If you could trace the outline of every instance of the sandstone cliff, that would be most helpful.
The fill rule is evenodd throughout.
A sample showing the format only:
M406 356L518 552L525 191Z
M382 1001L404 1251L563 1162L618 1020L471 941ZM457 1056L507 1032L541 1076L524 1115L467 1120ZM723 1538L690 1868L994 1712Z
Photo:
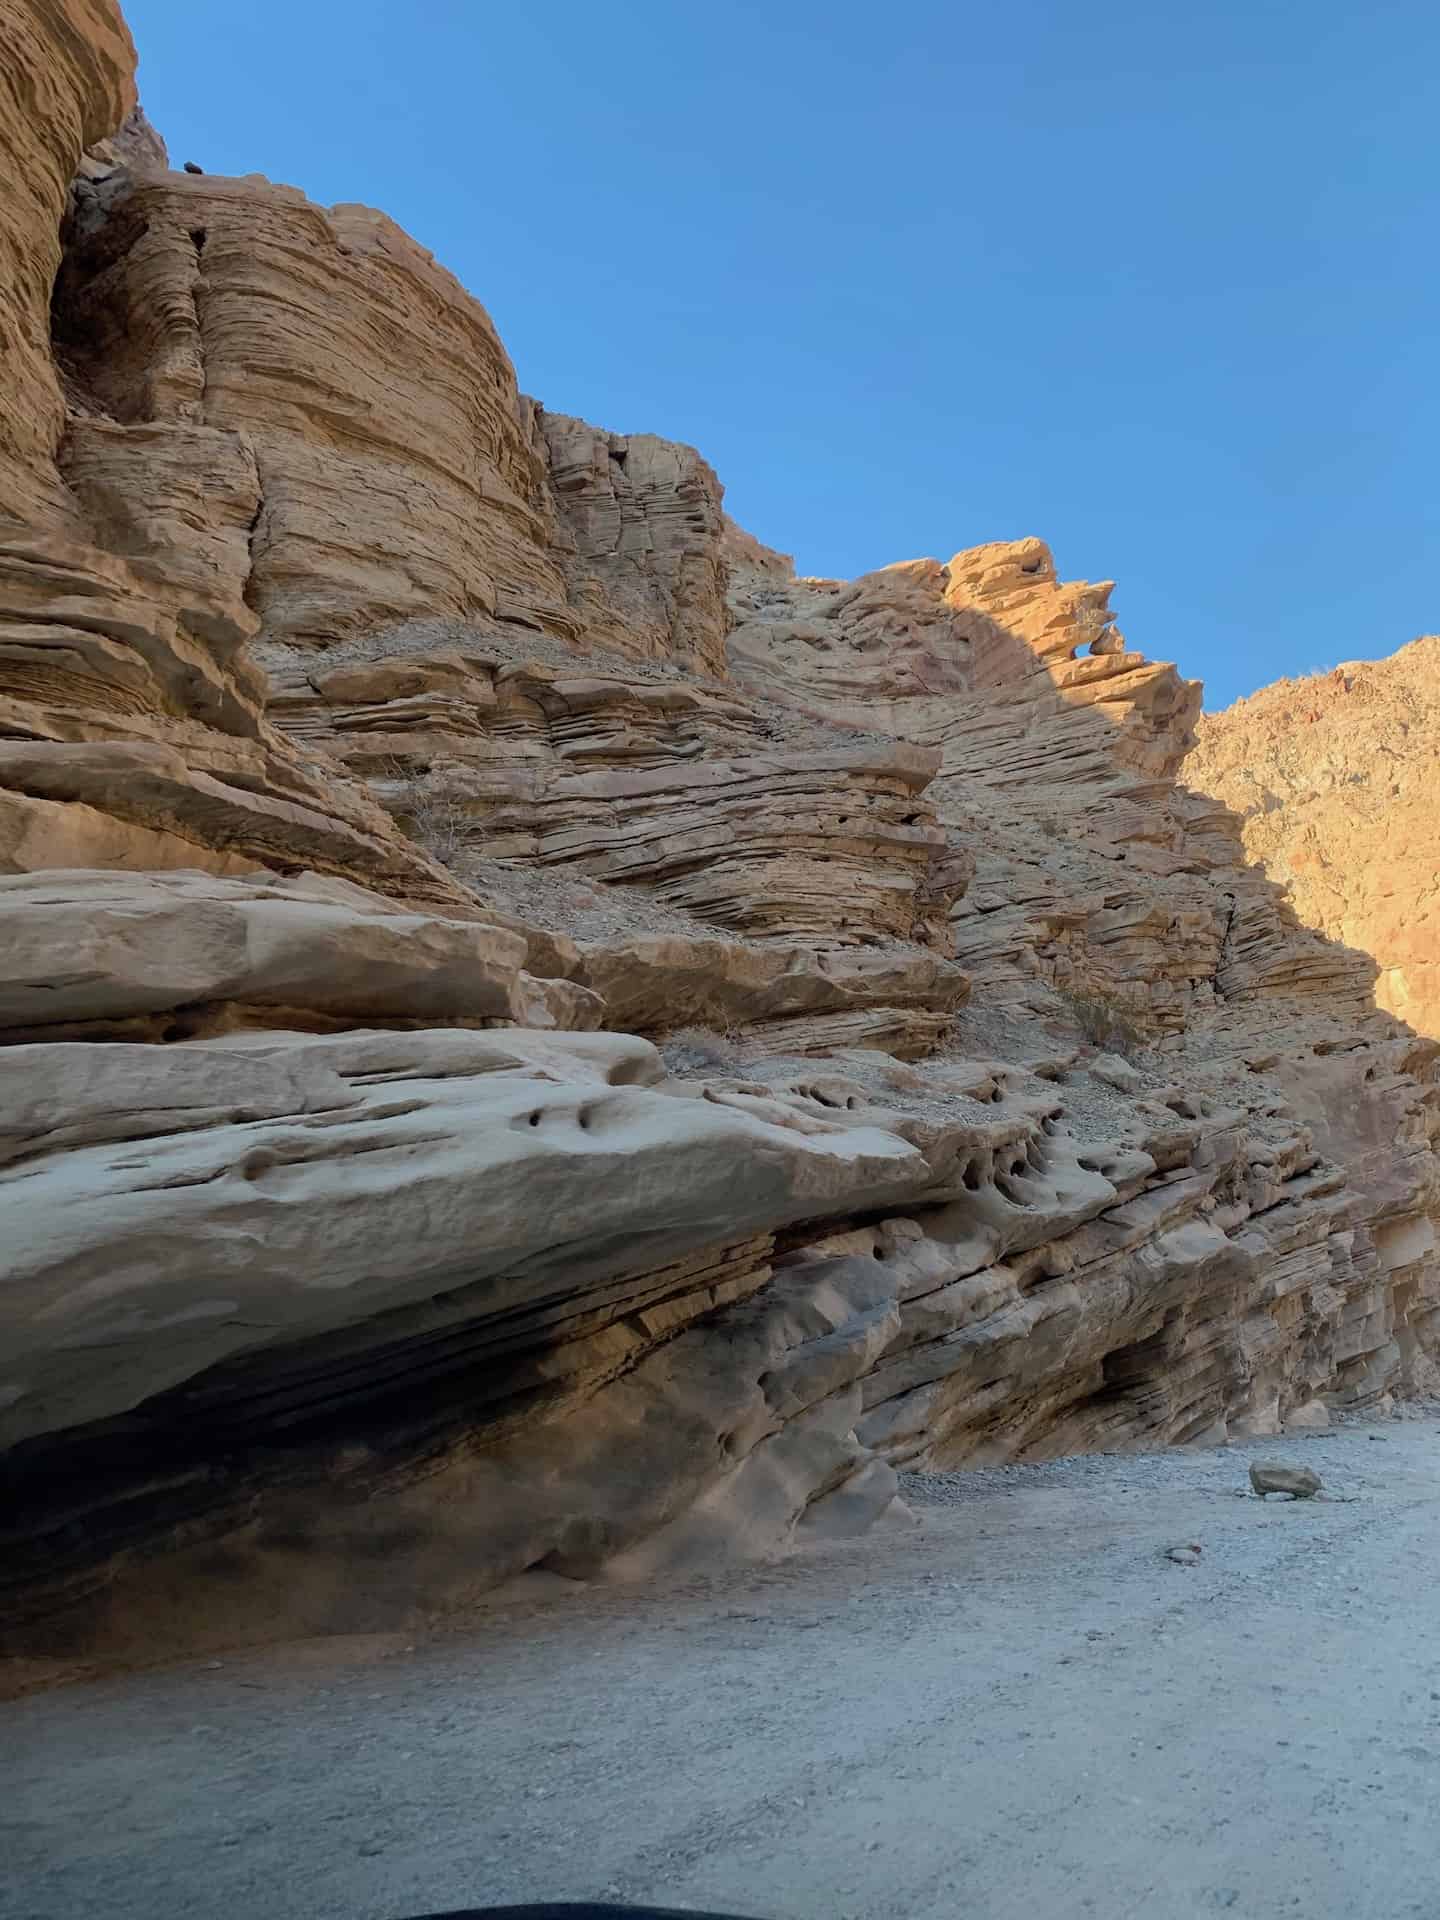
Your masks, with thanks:
M1122 639L1105 584L1064 583L1038 539L985 545L844 582L809 581L724 518L720 482L694 450L553 415L523 395L484 309L384 216L265 182L175 175L133 119L132 51L109 0L2 0L19 63L4 127L24 189L3 202L6 516L0 535L0 1062L8 1074L0 1169L7 1204L0 1374L0 1636L9 1652L114 1655L432 1617L525 1570L616 1575L770 1550L899 1512L897 1469L1259 1433L1427 1384L1440 1334L1434 1045L1374 1009L1367 956L1302 924L1276 882L1244 859L1237 815L1182 784L1200 690Z
M1440 638L1417 639L1386 661L1348 663L1326 673L1275 684L1200 723L1197 749L1187 766L1187 778L1242 816L1245 853L1283 887L1301 918L1334 938L1372 954L1379 967L1377 1002L1427 1035L1440 1036L1440 925L1434 881L1440 862L1440 825L1435 806L1435 764L1440 752Z

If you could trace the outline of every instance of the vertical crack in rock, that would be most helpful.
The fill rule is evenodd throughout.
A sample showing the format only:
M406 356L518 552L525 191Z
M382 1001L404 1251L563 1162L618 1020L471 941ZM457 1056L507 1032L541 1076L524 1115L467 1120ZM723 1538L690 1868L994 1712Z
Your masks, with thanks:
M258 617L260 613L259 597L256 587L257 555L264 548L264 537L261 530L265 507L264 477L259 454L249 436L241 434L238 438L248 456L254 475L255 505L246 528L246 566L241 592L244 602Z

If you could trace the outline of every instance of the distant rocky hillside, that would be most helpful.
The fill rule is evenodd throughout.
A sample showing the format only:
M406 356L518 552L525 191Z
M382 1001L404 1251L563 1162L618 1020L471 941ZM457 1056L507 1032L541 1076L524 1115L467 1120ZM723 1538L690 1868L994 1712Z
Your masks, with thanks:
M1350 662L1325 673L1277 683L1200 722L1197 748L1186 765L1186 778L1243 816L1245 853L1286 889L1300 917L1334 938L1373 955L1379 967L1377 1002L1427 1035L1440 1038L1440 808L1437 804L1437 770L1440 766L1440 637L1427 635L1380 662Z
M1436 1045L1374 1007L1366 953L1309 925L1242 847L1240 815L1184 782L1201 689L1132 647L1113 623L1110 583L1064 582L1039 539L980 544L844 582L808 580L725 518L720 480L692 448L592 427L524 397L485 310L381 213L314 206L291 186L173 172L135 109L133 49L111 0L0 0L6 58L0 211L0 1064L8 1075L0 1154L7 1231L0 1257L0 1645L23 1660L131 1658L288 1633L366 1630L463 1612L483 1590L525 1574L618 1577L774 1551L897 1513L897 1469L1267 1434L1433 1383L1439 1332Z

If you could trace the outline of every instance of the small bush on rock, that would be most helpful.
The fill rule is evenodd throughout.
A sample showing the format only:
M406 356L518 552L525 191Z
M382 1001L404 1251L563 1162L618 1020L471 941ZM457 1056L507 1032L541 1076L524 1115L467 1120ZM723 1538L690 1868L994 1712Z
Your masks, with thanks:
M1123 1004L1112 996L1096 991L1085 992L1060 989L1058 995L1069 1017L1090 1044L1128 1057L1145 1046L1144 1036Z
M416 777L406 781L394 798L391 810L407 833L438 863L453 869L467 850L469 818L461 801L428 779Z

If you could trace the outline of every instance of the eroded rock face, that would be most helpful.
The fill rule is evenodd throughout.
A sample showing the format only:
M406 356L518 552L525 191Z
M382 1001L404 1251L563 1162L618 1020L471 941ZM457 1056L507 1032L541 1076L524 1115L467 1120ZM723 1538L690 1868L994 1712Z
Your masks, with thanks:
M136 960L152 927L173 958L127 985L95 945L79 954L66 1014L87 970L105 1015L202 1007L223 990L241 1021L166 1044L37 1035L24 993L6 1003L9 1101L0 1168L9 1226L1 1428L8 1446L7 1645L32 1651L136 1651L136 1621L193 1645L286 1631L348 1630L461 1604L478 1589L538 1563L573 1575L689 1566L875 1517L893 1495L895 1468L1271 1431L1319 1392L1350 1405L1423 1374L1437 1302L1428 1246L1412 1227L1387 1240L1383 1216L1414 1191L1406 1179L1365 1205L1255 1065L1235 1058L1121 1091L1066 1049L1010 1063L976 1057L977 1031L921 1066L843 1050L809 1061L742 1040L733 1060L610 1034L418 1026L376 1032L328 981L347 976L337 944L401 916L332 886L233 887L196 875L132 902ZM457 922L447 962L432 938L395 951L387 985L419 1003L396 969L431 967L433 995L472 985L478 1007L519 954ZM1435 1117L1399 1056L1354 1099L1375 1135L1405 1136L1428 1165ZM90 886L98 942L124 879L66 875L61 906ZM260 1022L270 1000L309 1007L318 1032ZM217 903L252 920L242 942L215 920ZM379 1554L389 1565L380 1587L348 1572ZM56 1525L83 1511L86 1523L57 1550Z
M1240 993L1322 996L1363 1011L1374 971L1365 956L1308 936L1276 887L1245 865L1233 815L1177 783L1200 708L1200 687L1128 646L1109 611L1113 583L1062 583L1044 543L1029 539L891 567L852 583L786 579L770 559L734 567L732 662L741 685L837 723L864 712L872 728L937 750L941 762L929 794L940 822L975 861L975 881L948 909L957 953L980 991L1034 1012L1054 997L1112 1009L1119 1025L1140 1034L1175 1033Z
M6 51L0 98L0 161L8 184L0 217L0 348L5 404L0 416L0 512L18 521L64 511L64 498L51 462L64 425L64 404L50 343L48 319L51 289L61 262L60 215L83 148L118 130L135 105L134 50L119 11L106 0L7 0L0 18Z
M1352 662L1306 679L1280 682L1199 723L1199 743L1186 771L1193 782L1242 817L1245 853L1281 885L1301 918L1335 940L1371 953L1380 967L1375 989L1378 1003L1427 1035L1440 1036L1440 926L1430 878L1440 860L1440 825L1434 799L1434 764L1440 749L1440 637L1418 638L1386 661Z
M568 983L536 980L525 972L525 936L502 926L412 912L348 884L311 875L286 879L263 871L234 879L187 872L138 875L61 870L0 879L0 937L8 951L0 1000L0 1035L50 1038L58 1029L100 1037L188 1038L245 1022L341 1024L372 1018L400 1024L513 1022L530 1026L591 1027L599 1023L600 996Z
M150 483L146 443L123 429L165 424L243 438L257 476L247 598L267 636L310 647L329 645L357 627L424 611L514 615L572 632L561 574L547 553L544 465L505 353L484 310L427 254L381 215L363 207L316 208L296 190L256 179L123 172L92 193L76 214L55 304L57 342L80 386L120 429L108 437L116 488L144 491ZM282 352L276 356L272 315L284 315Z
M1128 648L1108 608L1114 583L1062 583L1043 541L996 542L957 554L945 565L931 559L900 563L852 582L780 580L771 561L736 570L736 625L729 644L739 679L788 692L791 701L836 721L905 734L926 732L964 747L968 774L1001 791L1026 792L1040 776L1112 786L1127 773L1172 778L1188 747L1201 688Z
M472 636L467 650L419 651L277 680L274 710L296 734L369 773L374 791L401 815L445 803L457 828L457 872L467 856L585 873L613 887L636 888L715 927L818 945L860 945L892 940L941 943L944 900L967 870L951 861L926 794L939 761L931 750L818 728L791 738L777 731L758 701L683 679L632 680L618 657L561 669L530 658L509 664Z
M464 905L461 893L362 792L297 753L265 720L265 681L246 651L259 624L252 603L252 534L260 492L254 449L242 436L203 424L195 405L119 405L130 362L117 363L112 395L121 411L108 417L90 392L71 346L50 339L52 282L71 280L79 232L101 206L160 176L134 118L133 51L118 12L107 3L18 0L6 10L6 192L0 212L0 300L4 300L5 398L0 436L0 696L6 711L0 755L0 871L52 866L207 867L221 874L268 862L362 878L391 893ZM156 392L184 386L183 314L164 303L150 315ZM124 335L124 303L95 324ZM72 239L62 268L62 227Z
M1357 922L1303 926L1276 880L1249 864L1221 782L1184 786L1200 689L1129 647L1112 623L1110 583L1063 583L1041 541L999 542L841 582L807 580L724 517L719 482L694 450L549 414L522 396L484 309L384 217L269 184L173 174L135 110L128 39L108 0L11 0L14 111L0 118L17 181L0 214L7 353L0 461L10 512L0 549L0 1183L8 1231L0 1261L0 1644L8 1652L130 1657L269 1636L417 1624L532 1566L584 1578L691 1566L866 1526L893 1502L897 1469L1268 1433L1433 1383L1439 1338L1435 1046L1375 1009Z
M0 472L9 519L0 557L0 691L17 706L0 780L0 859L12 870L69 863L236 868L286 859L420 900L464 898L361 792L286 744L268 724L265 671L421 615L573 641L594 631L630 654L718 662L726 620L718 483L693 452L645 437L614 445L578 422L551 420L517 392L510 363L483 308L384 216L362 207L317 208L283 185L166 172L163 146L134 110L133 53L115 10L17 3L10 173L24 188L6 197L0 279L10 350ZM580 447L621 476L600 501L576 476Z
M540 418L560 520L574 545L566 564L573 596L588 608L587 630L594 643L673 661L698 674L723 673L728 619L721 488L717 477L695 450L646 435L609 435L569 417L542 412Z

